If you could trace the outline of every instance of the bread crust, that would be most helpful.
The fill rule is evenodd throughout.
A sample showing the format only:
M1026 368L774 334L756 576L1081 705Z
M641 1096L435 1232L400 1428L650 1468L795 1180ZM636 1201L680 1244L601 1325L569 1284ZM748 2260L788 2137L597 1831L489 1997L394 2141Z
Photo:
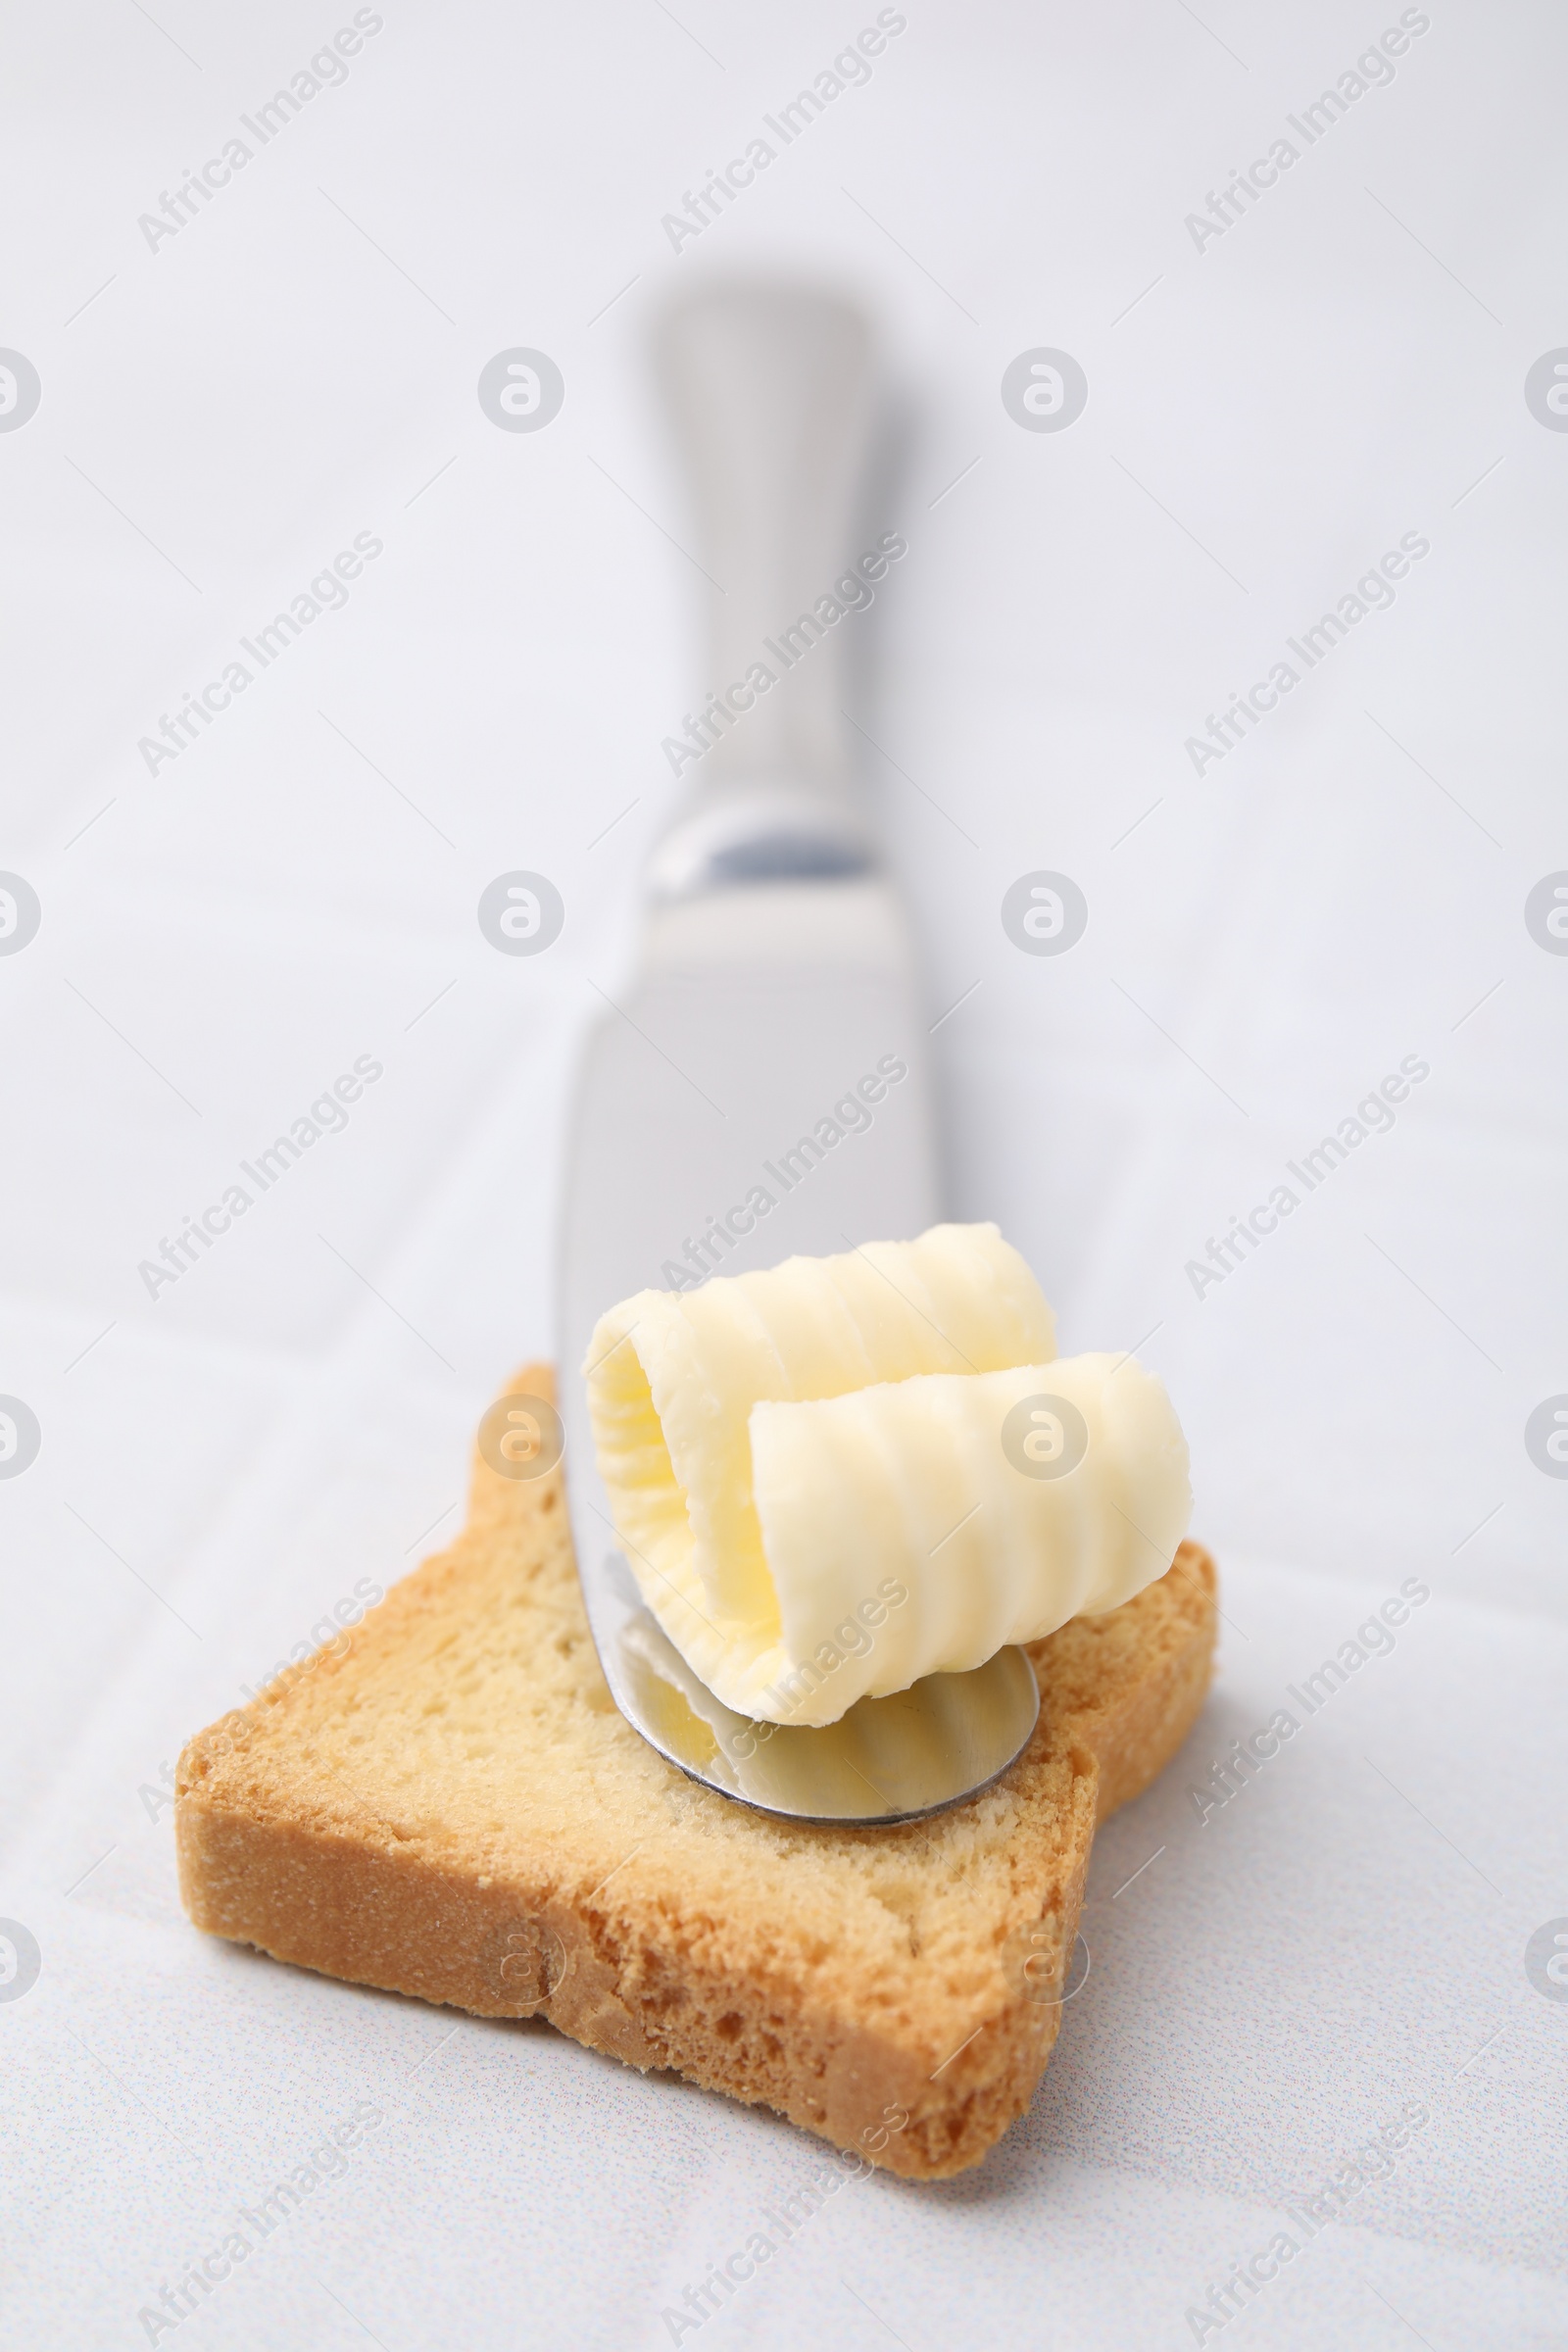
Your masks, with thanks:
M976 2163L1028 2105L1055 2038L1096 1822L1139 1793L1177 1750L1200 1711L1212 1668L1216 1576L1207 1552L1184 1543L1168 1575L1104 1618L1076 1620L1032 1648L1044 1703L1031 1745L996 1786L949 1813L890 1828L821 1827L761 1817L688 1780L641 1740L609 1699L583 1615L559 1472L537 1482L503 1480L475 1457L467 1524L453 1545L401 1582L355 1631L190 1740L176 1772L176 1837L182 1899L197 1927L323 1974L495 2017L542 2016L587 2045L777 2110L812 2132L907 2178L942 2178ZM506 1393L550 1394L548 1370L528 1366Z

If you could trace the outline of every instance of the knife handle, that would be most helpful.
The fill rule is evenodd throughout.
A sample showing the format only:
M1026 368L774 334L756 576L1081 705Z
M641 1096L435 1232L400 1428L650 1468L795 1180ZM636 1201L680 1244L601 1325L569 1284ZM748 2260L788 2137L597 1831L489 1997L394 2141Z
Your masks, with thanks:
M710 285L682 298L665 314L657 336L656 357L693 483L703 565L713 581L706 705L710 747L683 775L692 784L841 785L850 769L841 715L842 636L854 615L830 623L814 611L854 560L858 496L871 424L875 371L871 327L854 305L804 285L737 282ZM772 677L771 686L747 676L759 662Z

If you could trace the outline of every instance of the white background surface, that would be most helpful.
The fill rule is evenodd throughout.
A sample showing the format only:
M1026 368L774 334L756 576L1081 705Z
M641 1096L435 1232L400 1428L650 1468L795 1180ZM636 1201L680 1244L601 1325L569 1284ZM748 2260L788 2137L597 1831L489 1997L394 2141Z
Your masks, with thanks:
M700 687L704 583L642 353L660 294L709 269L787 263L862 291L882 323L901 423L876 521L910 540L867 621L854 711L889 756L866 769L926 955L935 1035L955 1214L997 1217L1043 1275L1066 1349L1142 1345L1183 1412L1228 1618L1216 1691L1181 1762L1099 1842L1084 1928L1095 1961L1032 2112L979 2172L949 2185L855 2184L702 2332L703 2344L1106 2347L1193 2342L1187 2308L1410 2100L1432 2111L1398 2167L1223 2332L1290 2347L1561 2343L1566 2004L1526 1980L1526 1939L1565 1912L1563 1483L1526 1456L1525 1417L1568 1383L1563 1318L1565 959L1526 933L1525 893L1568 858L1559 710L1568 443L1526 410L1526 368L1564 341L1560 15L1431 6L1431 30L1229 233L1197 252L1183 219L1361 54L1398 10L1155 0L1086 11L916 6L877 66L677 259L660 220L875 15L633 0L578 12L389 6L364 53L181 233L149 252L136 220L350 19L289 4L239 22L195 0L14 14L0 172L12 232L1 332L41 373L39 413L0 446L8 680L1 859L39 893L43 927L0 971L6 1194L0 1385L39 1415L41 1455L0 1493L6 1612L0 1909L38 1936L43 1976L0 2012L7 2340L72 2347L145 2343L137 2313L363 2100L383 2124L178 2334L210 2346L660 2345L662 2308L741 2243L818 2153L786 2124L594 2057L540 2027L501 2028L332 1984L199 1939L180 1917L160 1770L363 1577L386 1586L454 1529L470 1427L504 1374L549 1345L550 1241L564 1082L581 1026L629 961L640 864L674 802L659 743ZM1188 1787L1410 1575L1434 1597L1235 1804L1200 1827ZM351 1120L156 1300L136 1267L361 1054L385 1064ZM1241 748L1197 778L1183 742L1408 530L1432 553ZM1183 1266L1408 1054L1431 1078L1241 1270L1198 1298ZM363 530L385 554L196 744L149 777L136 743ZM497 956L473 919L482 885L517 865L558 881L568 923L547 956ZM997 915L1006 885L1042 865L1081 882L1091 928L1059 960L1019 956ZM519 343L558 360L567 398L544 433L502 434L474 398L483 362ZM1066 433L1024 433L998 397L1005 364L1037 344L1079 358L1091 400Z

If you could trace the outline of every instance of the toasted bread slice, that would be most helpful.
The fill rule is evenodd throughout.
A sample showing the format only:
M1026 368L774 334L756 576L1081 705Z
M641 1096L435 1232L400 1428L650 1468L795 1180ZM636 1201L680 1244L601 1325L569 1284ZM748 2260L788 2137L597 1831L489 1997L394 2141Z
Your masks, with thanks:
M612 1706L584 1618L559 1472L533 1483L504 1480L476 1457L466 1527L452 1546L400 1583L366 1622L189 1742L177 1770L177 1841L182 1896L196 1926L316 1971L492 2016L541 2015L585 2044L775 2109L826 2139L910 2178L940 2178L976 2163L1029 2103L1056 2034L1096 1821L1142 1791L1193 1726L1210 1678L1216 1579L1209 1555L1188 1542L1165 1576L1105 1617L1076 1620L1033 1648L1044 1703L1030 1747L996 1785L949 1813L892 1828L798 1826L751 1811L690 1781L644 1742ZM549 1373L531 1365L508 1390L549 1394Z

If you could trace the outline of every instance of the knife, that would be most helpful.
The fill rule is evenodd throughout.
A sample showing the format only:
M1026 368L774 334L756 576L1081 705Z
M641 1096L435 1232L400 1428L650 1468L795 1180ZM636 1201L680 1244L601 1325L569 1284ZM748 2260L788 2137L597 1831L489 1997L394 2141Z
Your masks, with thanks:
M715 584L709 699L675 754L689 797L653 857L638 968L609 1004L586 1045L568 1136L559 1265L558 1338L567 1499L587 1615L612 1696L644 1738L696 1780L760 1809L808 1820L888 1822L954 1804L1006 1769L1034 1730L1039 1696L1029 1660L1015 1647L968 1674L931 1676L894 1697L862 1699L825 1730L752 1723L723 1706L698 1680L643 1604L612 1522L595 1459L581 1367L599 1315L643 1288L684 1291L709 1278L918 1234L941 1215L924 1024L907 925L856 803L840 705L846 632L860 625L855 582L876 578L877 542L856 564L856 502L872 425L875 379L871 331L857 308L813 288L747 283L705 287L664 314L655 351L693 482L704 566Z

